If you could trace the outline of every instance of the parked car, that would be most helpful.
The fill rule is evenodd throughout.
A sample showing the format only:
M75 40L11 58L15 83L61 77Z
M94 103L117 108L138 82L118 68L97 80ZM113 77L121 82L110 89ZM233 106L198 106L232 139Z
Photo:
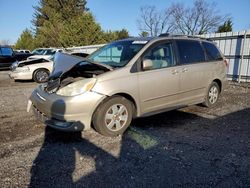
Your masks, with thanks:
M15 58L17 61L21 61L25 60L29 57L33 55L30 53L16 52L14 50Z
M226 83L226 75L227 63L221 53L213 42L192 37L182 36L161 35L155 38L131 38L114 42L99 49L85 59L60 53L56 55L54 69L47 83L39 86L34 90L28 103L28 111L32 109L37 118L42 121L47 125L65 131L79 131L89 129L93 124L93 128L100 133L107 136L115 136L123 133L131 123L132 118L147 116L154 114L187 106L201 103L209 107L215 104Z
M9 69L12 64L13 63L17 61L21 61L25 59L27 59L28 56L30 56L30 54L24 53L15 53L11 47L9 46L0 46L0 69Z
M53 69L53 63L54 55L47 59L42 58L36 59L29 59L24 61L18 62L13 63L11 67L11 72L9 73L9 77L15 80L33 80L38 83L43 83L47 81L48 81L49 76ZM86 57L87 55L86 53L82 53L76 52L78 53L73 52L69 53L69 54L81 57Z
M26 53L30 54L31 53L30 50L27 50L21 49L19 50L15 50L15 52L20 53Z
M27 58L30 59L37 59L41 58L45 59L49 59L57 52L63 52L63 50L62 49L50 48L38 48L40 49L36 49L33 51L32 52L33 55Z
M33 80L38 83L42 83L48 81L49 75L51 72L53 68L53 57L49 58L51 59L38 58L40 59L29 59L24 61L18 62L13 63L11 67L11 71L9 74L10 78L14 79L15 80Z

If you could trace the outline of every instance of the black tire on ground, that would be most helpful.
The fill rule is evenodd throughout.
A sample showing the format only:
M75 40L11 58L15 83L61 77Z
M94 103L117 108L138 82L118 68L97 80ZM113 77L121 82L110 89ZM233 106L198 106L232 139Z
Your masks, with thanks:
M46 69L38 69L34 71L33 76L33 80L38 83L43 83L48 81L49 75L50 74L48 70Z
M216 82L212 82L209 87L207 91L207 93L205 99L205 101L201 104L206 107L210 107L216 104L218 100L220 93L221 88L219 86Z
M92 122L95 130L99 133L105 136L109 136L114 137L119 135L123 133L127 129L130 124L132 120L133 112L133 103L124 97L120 96L114 96L109 99L98 106L93 116ZM117 115L112 115L114 114L119 114Z

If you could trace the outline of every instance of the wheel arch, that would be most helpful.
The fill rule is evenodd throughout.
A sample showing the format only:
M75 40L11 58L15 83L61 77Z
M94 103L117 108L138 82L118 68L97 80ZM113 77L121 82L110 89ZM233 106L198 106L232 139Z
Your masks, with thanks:
M128 93L120 92L121 93L116 93L110 96L110 97L117 96L121 96L132 102L133 106L133 118L137 116L138 112L138 106L135 99L129 94Z
M44 70L48 71L49 75L50 74L50 70L44 67L40 67L35 69L34 68L32 75L32 79L34 79L34 74L39 70Z
M121 96L132 102L133 106L133 118L138 116L139 110L139 106L136 102L136 101L133 96L129 94L124 92L116 92L118 93L114 93L110 95L106 95L106 97L101 101L97 104L92 113L91 122L93 118L93 117L96 112L96 111L100 105L101 105L107 101L111 98L117 96Z
M222 81L219 79L217 78L212 81L213 82L214 82L218 84L220 91L221 94L222 88Z

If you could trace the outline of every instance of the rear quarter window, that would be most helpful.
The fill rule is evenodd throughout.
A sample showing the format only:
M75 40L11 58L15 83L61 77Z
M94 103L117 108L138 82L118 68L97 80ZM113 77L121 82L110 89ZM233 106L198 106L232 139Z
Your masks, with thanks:
M210 61L222 60L223 58L217 47L215 46L216 45L208 42L202 42L202 46L203 45L207 56L207 60Z
M182 64L188 64L200 62L204 62L205 60L205 54L203 49L199 41L191 40L177 40L176 42L179 54L180 62Z

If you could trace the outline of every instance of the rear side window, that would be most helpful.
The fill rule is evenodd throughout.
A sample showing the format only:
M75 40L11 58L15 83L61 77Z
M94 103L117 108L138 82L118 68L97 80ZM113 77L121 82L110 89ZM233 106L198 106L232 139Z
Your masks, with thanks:
M187 64L199 62L204 62L205 60L205 55L201 45L199 41L187 40L178 40L176 41L178 50L179 51L180 61L181 64Z
M209 61L221 60L223 59L219 51L215 45L211 43L207 42L202 42L203 45L206 52L208 62Z

